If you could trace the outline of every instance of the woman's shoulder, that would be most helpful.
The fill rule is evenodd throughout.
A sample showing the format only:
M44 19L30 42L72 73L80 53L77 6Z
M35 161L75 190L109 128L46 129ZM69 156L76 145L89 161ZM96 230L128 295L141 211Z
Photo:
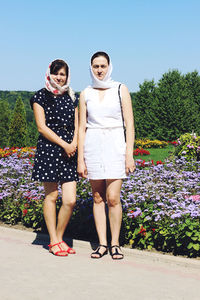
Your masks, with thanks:
M128 92L129 93L128 87L123 83L120 83L120 89L122 92L123 93L127 93Z
M31 97L30 102L31 107L33 108L33 103L35 103L35 102L41 105L42 106L44 106L44 101L46 97L47 90L44 88L41 89L35 92L35 94Z
M46 96L46 94L47 90L44 88L41 89L35 92L36 93L32 96L35 98L39 98L38 97L40 98Z
M92 86L87 86L82 92L84 93L85 92L94 90Z
M118 87L123 88L127 88L127 87L124 83L120 82L118 83Z
M86 87L84 90L81 91L80 96L80 97L84 97L85 98L88 94L89 93L94 90L91 86Z
M125 84L121 84L119 92L120 95L122 100L124 101L122 102L127 101L129 102L131 100L131 96L128 88Z

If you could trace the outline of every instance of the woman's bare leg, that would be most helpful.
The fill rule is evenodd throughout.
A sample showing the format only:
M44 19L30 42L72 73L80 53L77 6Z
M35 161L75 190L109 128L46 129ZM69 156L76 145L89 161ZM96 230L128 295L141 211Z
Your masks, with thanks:
M105 209L106 193L106 184L105 180L90 180L90 182L92 189L94 203L93 204L93 211L96 228L99 240L100 245L107 245L106 222L106 213ZM102 255L105 251L105 248L101 247L99 251ZM98 255L91 255L94 257L98 257Z
M45 193L45 198L44 202L43 207L44 216L48 232L49 232L50 239L50 243L51 245L56 244L59 242L56 231L56 202L58 195L58 184L54 182L44 182L43 185L44 185ZM51 250L55 253L56 252L61 250L58 246L54 246ZM59 255L65 255L66 253L64 252Z
M76 202L76 182L74 181L70 182L68 182L62 183L62 205L59 211L58 217L57 230L56 229L58 241L61 242L63 239L63 235L64 233L71 216ZM66 250L64 245L61 246Z
M106 180L106 194L107 202L109 209L109 217L111 233L112 238L111 241L111 246L115 245L119 245L119 238L121 226L122 218L122 208L120 200L120 193L122 184L122 180L120 179L112 180L108 179L110 180ZM115 255L114 258L119 258L120 256ZM118 253L121 253L120 249Z

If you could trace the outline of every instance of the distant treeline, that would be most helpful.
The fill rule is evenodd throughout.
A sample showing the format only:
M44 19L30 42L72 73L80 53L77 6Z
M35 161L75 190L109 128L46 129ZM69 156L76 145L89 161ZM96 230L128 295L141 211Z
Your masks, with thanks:
M200 135L200 76L197 71L191 72L183 75L177 70L173 70L164 74L158 82L157 84L153 81L144 81L144 83L139 86L139 91L133 95L133 105L135 120L136 137L141 138L147 137L151 139L156 138L162 140L171 141L178 138L181 134L192 131L199 135Z
M33 112L30 106L30 99L34 94L36 92L20 91L0 91L0 100L5 100L8 102L10 110L13 111L16 103L16 101L19 96L21 97L24 104L25 109L26 113L26 118L27 122L32 122L34 118Z
M29 103L30 99L35 92L19 91L0 91L0 148L7 147L14 147L35 146L37 142L38 134L36 125L34 119L34 115Z
M186 74L182 74L177 70L173 70L164 74L158 82L150 81L144 81L139 87L139 91L135 93L131 93L135 122L136 138L145 138L165 140L174 140L184 133L193 131L197 134L200 134L200 76L197 71L191 72ZM35 92L21 91L0 91L0 147L11 146L10 141L14 142L10 135L19 129L21 131L26 130L23 141L27 146L35 146L38 135L36 125L35 125L33 112L30 106L30 99ZM18 110L17 114L23 114L25 122L18 115L16 118L16 107L17 99L21 99L21 104L19 104L20 100L18 100ZM21 121L23 124L23 128L18 129ZM11 123L14 125L14 129L11 129ZM15 120L13 120L15 112Z

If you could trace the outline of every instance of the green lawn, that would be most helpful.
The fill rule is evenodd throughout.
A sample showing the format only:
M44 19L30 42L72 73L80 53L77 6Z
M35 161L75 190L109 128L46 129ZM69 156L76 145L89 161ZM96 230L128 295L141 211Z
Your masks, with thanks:
M148 150L150 153L150 155L134 156L134 159L144 159L146 161L152 161L150 160L157 161L164 161L174 150L174 146L172 145L170 145L165 148L159 149L161 148L150 148L145 150Z

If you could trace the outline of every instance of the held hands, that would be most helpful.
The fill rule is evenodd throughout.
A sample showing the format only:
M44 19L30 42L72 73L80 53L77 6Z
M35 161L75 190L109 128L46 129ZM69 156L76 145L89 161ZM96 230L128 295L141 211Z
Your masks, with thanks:
M69 158L74 156L76 152L77 146L78 145L74 142L70 143L70 144L68 143L67 142L63 148L65 152Z
M135 163L135 162L132 156L126 156L126 174L128 175L130 173L134 172L136 168Z
M88 173L87 170L86 166L84 161L82 162L78 162L78 166L77 171L79 175L80 176L84 178L87 178Z

